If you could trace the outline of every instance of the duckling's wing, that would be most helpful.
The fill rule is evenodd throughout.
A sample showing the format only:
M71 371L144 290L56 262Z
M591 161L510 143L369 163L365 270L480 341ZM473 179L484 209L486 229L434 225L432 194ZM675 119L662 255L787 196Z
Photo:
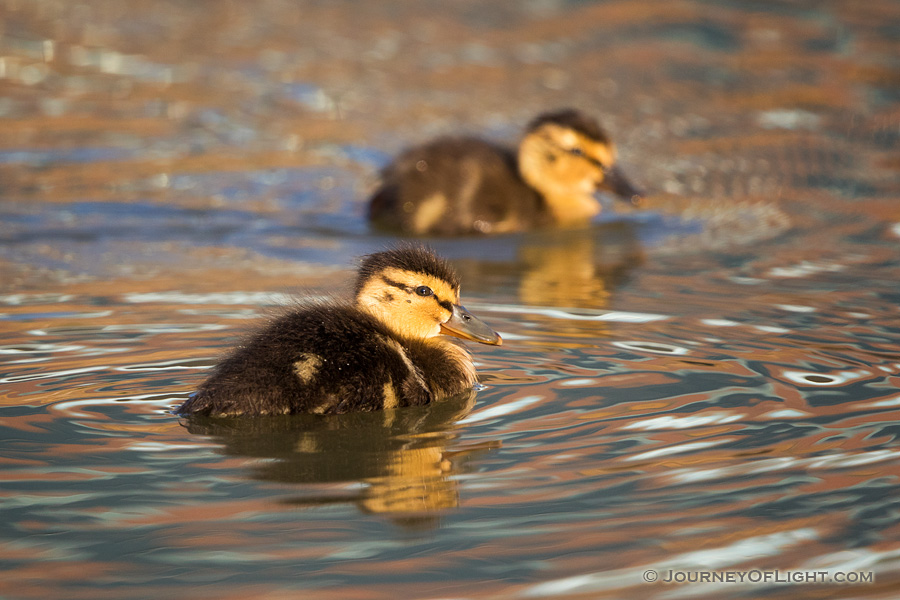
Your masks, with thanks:
M426 145L407 150L381 172L382 183L370 200L369 217L377 226L406 233L444 235L518 230L531 225L539 212L540 198L519 176L516 157L509 149L475 138L443 138Z
M223 360L193 396L179 410L180 414L229 415L248 415L305 413L330 414L424 404L431 402L431 395L416 369L374 320L351 307L336 307L323 305L300 310L276 320Z

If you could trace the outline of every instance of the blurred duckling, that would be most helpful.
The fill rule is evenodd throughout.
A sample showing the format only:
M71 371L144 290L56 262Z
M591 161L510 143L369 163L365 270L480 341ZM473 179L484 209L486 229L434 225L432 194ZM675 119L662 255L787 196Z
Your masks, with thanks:
M459 304L459 279L450 264L422 246L404 246L364 257L358 272L354 302L322 302L311 304L276 319L219 363L198 390L175 413L182 415L232 416L306 413L331 414L422 405L472 389L477 377L469 353L446 335L493 345L501 344L501 337Z
M642 192L630 183L616 164L616 147L597 121L579 111L570 109L540 115L529 124L517 151L479 139L468 137L447 137L407 150L382 171L380 186L369 201L369 218L379 228L417 235L444 235L505 233L552 226L570 227L586 224L601 211L601 205L595 197L596 190L607 190L633 205L639 205Z

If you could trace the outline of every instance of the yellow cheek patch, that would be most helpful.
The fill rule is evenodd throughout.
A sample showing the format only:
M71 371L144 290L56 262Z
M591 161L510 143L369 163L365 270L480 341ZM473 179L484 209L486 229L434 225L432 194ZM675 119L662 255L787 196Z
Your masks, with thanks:
M364 285L357 298L359 307L373 315L401 336L419 339L431 338L440 334L440 325L450 319L452 312L450 305L458 302L459 290L440 278L426 274L390 267L381 271ZM420 295L416 290L423 286L427 287L433 292L429 295Z

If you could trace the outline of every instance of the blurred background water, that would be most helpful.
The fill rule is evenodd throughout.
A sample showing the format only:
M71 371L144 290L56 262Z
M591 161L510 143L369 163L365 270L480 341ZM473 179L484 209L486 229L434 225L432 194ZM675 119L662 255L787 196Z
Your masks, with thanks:
M62 598L894 598L900 585L900 252L900 6L895 2L544 0L483 2L105 1L5 0L0 7L0 598ZM463 131L514 143L521 127L539 111L573 105L600 118L619 145L621 160L650 195L644 211L608 210L590 231L429 241L460 268L465 303L504 335L503 348L474 348L484 390L428 409L340 417L184 422L171 415L224 350L289 294L331 294L346 288L355 256L388 246L393 238L368 230L364 201L389 155L437 134ZM647 583L644 573L750 571L827 571L819 583ZM835 582L838 573L863 574L863 581Z

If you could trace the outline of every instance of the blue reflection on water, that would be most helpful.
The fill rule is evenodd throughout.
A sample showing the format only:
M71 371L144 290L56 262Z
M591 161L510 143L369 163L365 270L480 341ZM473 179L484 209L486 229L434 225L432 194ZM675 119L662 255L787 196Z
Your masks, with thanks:
M44 165L48 164L87 163L126 160L139 154L139 150L110 147L75 147L77 148L37 150L32 149L4 150L0 151L0 164Z

